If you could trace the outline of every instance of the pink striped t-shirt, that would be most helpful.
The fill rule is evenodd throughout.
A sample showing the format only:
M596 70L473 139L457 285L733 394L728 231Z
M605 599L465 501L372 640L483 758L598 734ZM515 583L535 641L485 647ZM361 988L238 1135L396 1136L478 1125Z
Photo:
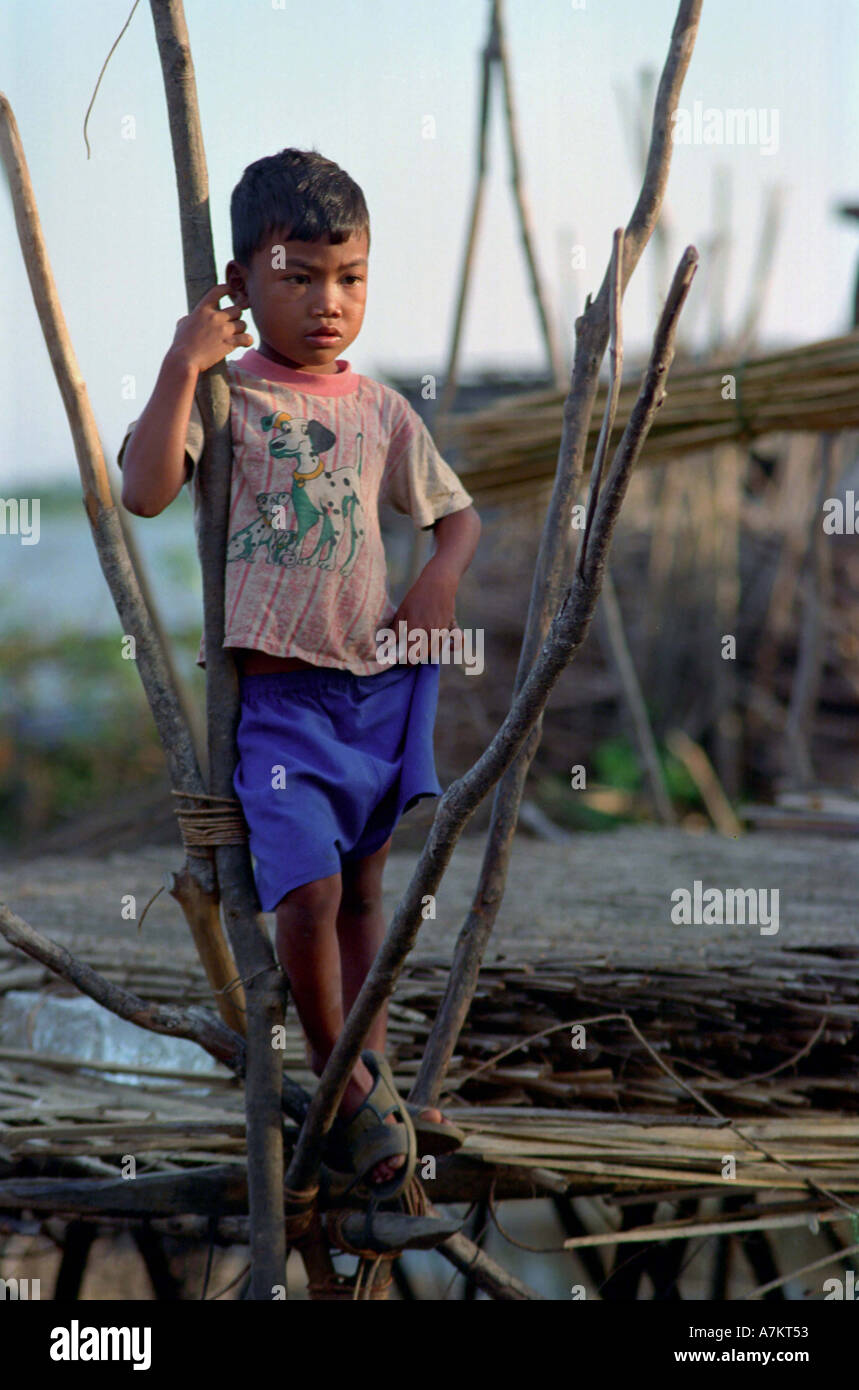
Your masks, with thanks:
M310 373L287 368L251 349L226 366L230 385L233 464L226 564L225 647L253 648L280 657L298 657L317 666L348 670L362 676L390 668L376 659L378 628L388 627L396 610L387 590L387 566L378 515L380 499L412 518L416 528L428 529L436 520L470 506L473 500L435 446L420 416L398 391L352 371L347 360L337 360L337 373ZM197 529L200 515L196 465L202 453L203 431L195 401L185 446L192 467L188 485ZM205 667L205 643L202 635L196 664Z

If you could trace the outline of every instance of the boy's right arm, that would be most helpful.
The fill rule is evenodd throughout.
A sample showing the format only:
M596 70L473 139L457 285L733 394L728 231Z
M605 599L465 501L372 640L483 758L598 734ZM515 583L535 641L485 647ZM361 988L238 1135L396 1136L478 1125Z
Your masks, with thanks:
M218 300L231 292L225 283L213 287L200 301L191 314L179 320L173 342L163 361L155 387L127 442L122 466L123 484L121 499L124 507L133 514L146 517L156 516L174 500L186 480L185 443L199 373L221 360L238 346L251 346L254 340L246 332L240 309L232 305L223 310L218 308Z

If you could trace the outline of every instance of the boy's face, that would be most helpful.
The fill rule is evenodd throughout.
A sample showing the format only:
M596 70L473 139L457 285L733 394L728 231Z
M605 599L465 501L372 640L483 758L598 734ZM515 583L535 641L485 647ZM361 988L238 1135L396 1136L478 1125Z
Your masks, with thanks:
M317 241L279 240L276 234L252 256L249 268L230 260L225 275L234 303L242 309L249 308L260 335L260 352L298 370L322 373L336 373L335 359L342 357L361 329L365 310L368 268L368 236L363 232L336 246L327 238Z

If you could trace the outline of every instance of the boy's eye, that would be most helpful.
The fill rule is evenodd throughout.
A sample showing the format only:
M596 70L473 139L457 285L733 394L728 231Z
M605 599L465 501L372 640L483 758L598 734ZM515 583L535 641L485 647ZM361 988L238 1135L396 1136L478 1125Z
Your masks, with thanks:
M280 277L287 282L309 281L309 276L301 273L292 273ZM345 280L356 283L362 282L363 277L356 274L351 274L344 277Z

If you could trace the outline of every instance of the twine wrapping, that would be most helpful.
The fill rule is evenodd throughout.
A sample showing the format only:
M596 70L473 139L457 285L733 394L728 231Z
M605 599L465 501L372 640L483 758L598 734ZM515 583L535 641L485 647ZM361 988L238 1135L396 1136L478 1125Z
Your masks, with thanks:
M178 820L184 848L191 853L207 852L212 855L215 847L228 844L247 844L249 832L239 800L231 797L223 797L173 790L171 795L195 804L175 807L175 813Z
M373 1254L371 1268L364 1281L365 1266L362 1261L353 1277L335 1273L322 1279L308 1282L308 1292L310 1300L347 1301L364 1300L386 1300L393 1281L390 1258ZM382 1273L383 1259L388 1268Z
M319 1188L318 1183L304 1189L291 1189L284 1184L285 1216L285 1230L288 1244L296 1244L308 1233L317 1214L316 1204Z

